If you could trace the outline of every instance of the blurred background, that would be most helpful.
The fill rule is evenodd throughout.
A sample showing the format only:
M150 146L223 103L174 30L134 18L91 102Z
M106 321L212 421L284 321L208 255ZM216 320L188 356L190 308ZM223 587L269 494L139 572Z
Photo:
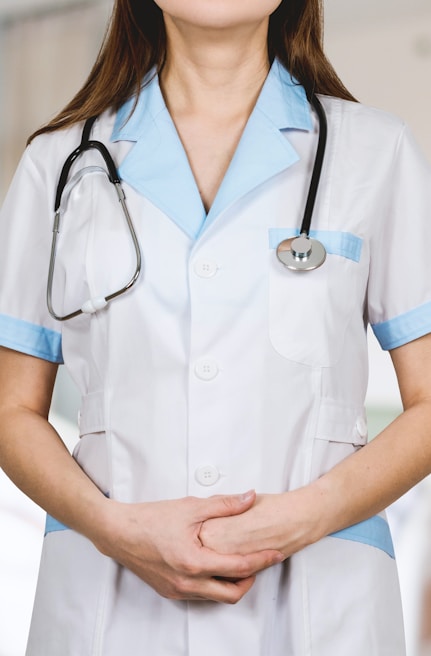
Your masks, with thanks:
M62 108L84 81L95 58L105 31L112 4L111 0L0 0L0 202L3 198L29 134ZM431 1L426 0L325 0L325 39L327 52L344 83L360 101L398 114L408 123L431 161L431 130L429 126L431 65ZM0 471L0 656L23 656L31 611L43 533L44 513L21 494ZM428 479L390 509L402 589L409 656L424 656L431 654L431 570L431 487ZM401 411L400 400L389 356L381 350L370 334L370 384L367 405L370 431L373 436ZM71 449L77 439L75 423L79 400L75 389L65 373L61 370L52 409L52 420Z

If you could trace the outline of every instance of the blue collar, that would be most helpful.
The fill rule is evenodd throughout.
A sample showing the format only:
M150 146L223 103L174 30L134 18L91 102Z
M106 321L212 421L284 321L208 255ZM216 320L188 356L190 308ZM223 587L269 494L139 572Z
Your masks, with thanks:
M127 140L136 143L119 167L121 178L146 197L173 220L188 235L194 239L223 211L258 186L298 161L298 156L283 131L289 129L312 130L312 122L309 105L304 90L290 75L279 62L274 61L254 109L249 119L231 163L207 216L185 152L162 96L157 76L153 76L143 88L136 107L130 117L135 99L131 99L118 110L111 141Z

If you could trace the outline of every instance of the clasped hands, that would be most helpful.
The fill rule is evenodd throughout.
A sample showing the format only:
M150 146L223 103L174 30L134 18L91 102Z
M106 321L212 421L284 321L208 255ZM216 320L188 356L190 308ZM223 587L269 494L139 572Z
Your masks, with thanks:
M258 572L281 562L293 553L312 541L312 522L308 520L303 495L299 490L290 493L258 496L252 491L243 495L216 496L205 499L190 497L174 500L133 504L128 504L107 500L105 508L97 535L90 536L99 550L133 572L166 598L181 600L209 600L226 603L236 603L251 589Z

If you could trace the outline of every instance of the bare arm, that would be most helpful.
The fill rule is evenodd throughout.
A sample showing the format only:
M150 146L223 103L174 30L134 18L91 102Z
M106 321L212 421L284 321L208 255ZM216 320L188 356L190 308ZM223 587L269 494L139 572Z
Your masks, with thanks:
M316 485L322 498L333 504L337 494L357 488L359 493L352 496L353 508L343 508L345 504L339 502L333 506L334 512L331 522L330 531L337 530L347 521L354 523L382 510L430 473L431 469L431 334L393 350L391 355L397 376L403 404L404 412L397 418L369 444L351 458L340 464L326 476L319 480Z
M97 518L103 496L74 461L57 433L47 420L58 365L0 347L0 464L16 485L36 502L61 521L67 521L69 526L81 528L81 532L86 532L85 524L88 519L88 531L93 520ZM78 511L84 503L90 511L84 517L78 517Z
M358 452L342 461L326 474L308 486L281 495L261 495L252 509L238 517L211 520L203 525L201 536L203 543L216 549L233 549L246 554L249 549L270 548L279 549L287 556L322 537L363 520L381 511L429 473L431 469L431 334L391 351L391 355L397 375L404 408L404 412L370 443Z
M47 419L57 367L45 361L0 347L0 465L14 482L29 496L58 520L87 537L104 553L130 569L164 596L179 599L208 599L230 603L238 601L252 586L256 572L279 561L283 557L277 552L269 551L247 555L222 555L202 546L198 536L202 522L209 518L245 512L255 501L254 492L245 496L215 497L205 500L190 498L155 503L123 504L107 499L76 463ZM216 580L215 575L235 581Z

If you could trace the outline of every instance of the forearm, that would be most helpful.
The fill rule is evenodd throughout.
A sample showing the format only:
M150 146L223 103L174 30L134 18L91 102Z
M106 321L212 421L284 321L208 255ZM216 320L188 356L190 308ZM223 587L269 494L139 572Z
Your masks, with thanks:
M106 501L104 496L76 463L54 429L43 416L21 407L0 408L0 465L15 484L39 505L60 521L90 538L94 537L103 520L103 513Z
M240 516L211 520L203 524L200 535L203 544L219 551L245 553L261 549L279 549L286 557L330 534L364 520L381 511L431 471L431 403L423 402L415 405L404 413L368 445L344 460L320 478L301 488L285 493L259 496L251 509Z
M381 511L431 472L431 401L424 400L412 406L403 413L370 443L355 454L338 464L330 471L312 484L317 507L320 515L320 534L325 535L363 520Z

